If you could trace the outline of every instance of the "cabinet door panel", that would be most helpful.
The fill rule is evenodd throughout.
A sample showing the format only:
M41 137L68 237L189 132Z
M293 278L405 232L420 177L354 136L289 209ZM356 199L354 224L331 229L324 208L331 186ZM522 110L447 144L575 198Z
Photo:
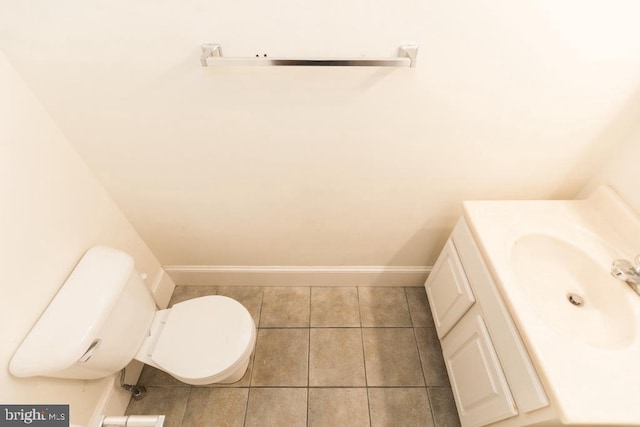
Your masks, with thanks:
M452 233L452 239L476 298L476 304L481 306L485 324L492 338L492 343L498 355L512 393L520 412L530 412L548 406L549 401L524 344L498 289L467 224L464 220L460 220Z
M466 315L442 342L443 352L461 422L464 427L481 426L517 415L517 410L485 325L481 317L472 311Z
M425 286L438 335L442 339L475 301L474 296L453 243L450 239L446 244L427 279Z

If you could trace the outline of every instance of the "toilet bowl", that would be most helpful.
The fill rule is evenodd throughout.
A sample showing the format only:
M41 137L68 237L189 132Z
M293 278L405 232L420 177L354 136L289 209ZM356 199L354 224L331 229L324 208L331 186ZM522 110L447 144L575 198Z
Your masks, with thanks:
M194 385L237 382L245 374L256 339L255 325L250 314L239 302L224 296L206 296L175 304L171 309L156 311L149 334L136 355L135 359L164 371L183 382Z
M251 315L241 303L224 296L205 296L179 303L168 309L158 311L152 297L142 278L135 270L133 258L124 252L106 247L99 246L90 249L81 259L40 318L12 357L9 368L13 375L19 377L44 376L61 378L94 379L115 374L135 359L164 371L183 382L194 385L200 385L221 382L228 383L238 381L245 373L256 342L256 328Z

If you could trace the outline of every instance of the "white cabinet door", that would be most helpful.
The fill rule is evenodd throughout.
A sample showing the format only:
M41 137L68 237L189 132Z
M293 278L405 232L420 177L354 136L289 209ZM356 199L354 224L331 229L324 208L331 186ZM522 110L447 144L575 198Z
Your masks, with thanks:
M459 221L452 234L452 239L476 298L476 304L480 306L485 324L491 336L493 345L498 355L512 394L520 412L527 413L548 406L549 401L531 360L508 310L486 265L479 249L467 224L464 219Z
M517 410L485 325L480 315L474 310L465 315L442 342L443 352L461 422L464 427L470 427L481 426L517 415Z
M452 240L448 240L425 283L425 287L439 338L442 339L469 308L474 303L475 299Z

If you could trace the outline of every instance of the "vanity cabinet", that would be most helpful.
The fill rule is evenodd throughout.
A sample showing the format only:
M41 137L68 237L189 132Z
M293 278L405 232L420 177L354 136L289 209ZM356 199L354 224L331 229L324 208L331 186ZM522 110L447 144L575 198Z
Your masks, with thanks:
M452 240L448 240L429 276L426 287L428 300L432 302L431 308L438 336L441 340L462 316L474 303L475 299Z
M427 295L440 341L456 404L463 427L477 427L489 425L519 426L536 424L548 418L544 412L538 416L540 409L549 406L549 402L519 334L499 293L470 230L465 221L461 218L435 264L425 284Z
M464 316L442 342L443 354L456 399L462 424L466 426L481 426L513 416L517 414L515 404L482 316L476 313L470 313Z

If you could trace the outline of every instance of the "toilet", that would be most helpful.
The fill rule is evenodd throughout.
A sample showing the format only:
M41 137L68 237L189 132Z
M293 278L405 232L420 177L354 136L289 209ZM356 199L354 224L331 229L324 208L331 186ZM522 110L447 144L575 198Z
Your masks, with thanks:
M195 385L235 382L242 378L247 369L256 341L256 327L251 315L241 303L224 296L207 296L184 301L164 310L158 310L148 289L134 267L134 259L126 253L109 247L99 246L92 248L83 256L50 304L12 357L9 368L12 375L19 377L43 376L60 378L95 379L115 374L135 359L164 371L184 383Z

